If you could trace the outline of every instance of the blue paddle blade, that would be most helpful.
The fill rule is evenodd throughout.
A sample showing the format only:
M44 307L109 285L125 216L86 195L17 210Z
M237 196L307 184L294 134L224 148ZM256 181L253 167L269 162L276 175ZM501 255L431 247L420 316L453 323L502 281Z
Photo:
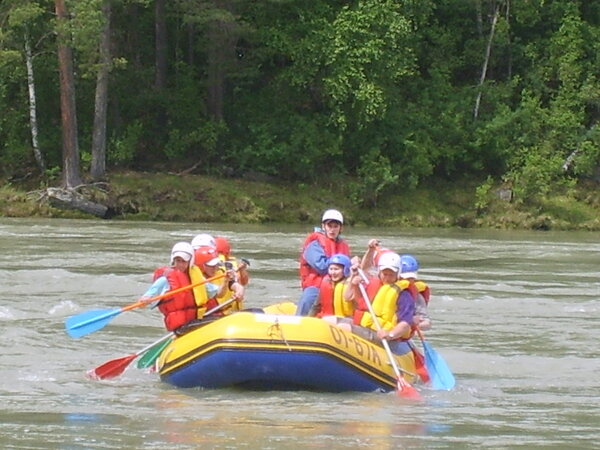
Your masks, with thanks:
M121 308L118 308L109 310L105 309L99 310L92 310L69 317L65 322L65 327L68 334L74 338L78 338L101 329L115 316L121 312Z
M425 354L425 362L427 370L428 370L431 382L433 388L439 390L451 390L455 385L455 378L445 361L424 339L422 342Z

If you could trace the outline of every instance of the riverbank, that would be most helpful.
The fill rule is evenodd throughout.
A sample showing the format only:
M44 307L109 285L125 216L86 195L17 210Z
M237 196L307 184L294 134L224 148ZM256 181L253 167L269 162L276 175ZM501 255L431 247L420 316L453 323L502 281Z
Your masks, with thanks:
M187 175L123 172L110 174L108 182L83 187L79 191L93 201L108 206L111 220L139 220L180 222L271 223L301 223L318 224L321 211L332 206L343 211L349 224L361 226L497 228L548 230L600 230L600 200L598 183L583 184L567 192L555 192L552 197L527 205L512 200L510 190L493 185L485 189L479 188L481 181L458 181L451 183L440 182L425 184L416 190L401 192L380 199L374 208L359 207L351 199L350 180L331 180L319 186L268 181L217 178L198 175ZM92 216L76 211L61 209L51 206L42 189L35 186L36 181L0 183L0 217L44 217L83 218Z

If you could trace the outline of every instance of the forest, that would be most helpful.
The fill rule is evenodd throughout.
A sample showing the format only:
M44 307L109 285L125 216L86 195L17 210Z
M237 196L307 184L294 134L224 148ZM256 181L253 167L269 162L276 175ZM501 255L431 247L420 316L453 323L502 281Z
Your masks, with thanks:
M219 177L241 177L250 174L308 184L338 177L351 181L351 197L358 206L371 207L386 193L411 190L430 179L478 179L482 202L492 186L503 186L510 190L511 201L533 205L552 192L567 191L582 182L600 182L600 0L119 0L1 0L0 13L0 180L16 180L30 175L64 188L110 179L111 172L124 170L208 174Z

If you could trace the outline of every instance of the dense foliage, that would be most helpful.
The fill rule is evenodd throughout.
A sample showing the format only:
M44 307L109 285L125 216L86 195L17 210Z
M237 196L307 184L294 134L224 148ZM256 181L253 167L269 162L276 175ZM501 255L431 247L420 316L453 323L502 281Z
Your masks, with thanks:
M338 175L353 177L351 196L357 204L374 205L384 193L410 190L431 177L453 178L466 176L481 180L484 194L494 182L510 187L516 202L534 202L552 189L566 189L579 179L599 176L600 158L600 2L587 0L266 0L255 2L244 0L3 0L0 4L0 162L3 177L15 177L36 170L51 178L65 167L61 115L61 87L57 59L57 44L64 43L73 49L78 140L82 178L86 180L94 156L94 133L102 133L98 96L100 75L104 69L108 77L106 117L106 169L184 170L228 176L256 173L307 183ZM56 20L55 6L64 2L69 13L66 23ZM102 34L109 23L109 45L102 47ZM40 141L32 147L32 128ZM32 122L32 87L36 121Z

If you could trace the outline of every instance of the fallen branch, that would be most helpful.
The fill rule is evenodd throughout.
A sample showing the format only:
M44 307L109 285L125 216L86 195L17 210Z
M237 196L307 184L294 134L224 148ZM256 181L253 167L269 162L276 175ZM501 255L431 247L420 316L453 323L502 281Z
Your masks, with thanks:
M46 189L46 195L50 204L55 207L62 209L78 210L102 218L107 218L107 214L109 210L107 206L87 200L84 196L75 191L75 189L67 189L50 187Z

